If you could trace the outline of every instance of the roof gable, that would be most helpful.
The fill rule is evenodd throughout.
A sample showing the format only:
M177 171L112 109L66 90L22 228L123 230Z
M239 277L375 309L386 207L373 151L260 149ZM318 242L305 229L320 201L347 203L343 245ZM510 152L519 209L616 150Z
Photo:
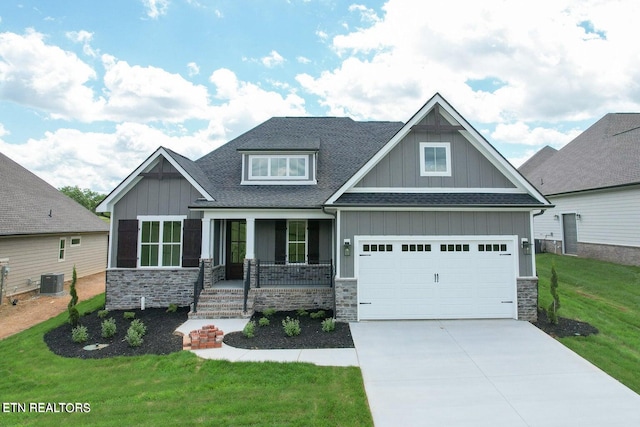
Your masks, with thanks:
M48 234L93 232L108 232L108 225L91 212L0 152L0 219L0 236L15 235Z
M435 94L400 130L335 193L327 200L327 204L333 204L347 192L359 192L362 180L382 162L412 132L425 132L441 135L447 133L461 135L480 155L484 162L491 166L493 175L500 175L495 184L487 185L486 192L493 192L495 186L500 191L507 189L513 193L525 193L531 195L539 204L549 205L548 201L487 141L439 94ZM478 189L481 185L470 185L475 181L470 176L467 184L461 188L455 188L450 184L443 186L444 180L422 180L422 185L404 186L393 188L394 191L409 193L416 192L446 191L459 192L473 188L473 191L484 191ZM426 120L429 114L434 114L432 120ZM417 164L415 157L409 160Z
M153 153L110 193L98 206L96 210L100 212L105 212L112 211L114 204L124 196L129 191L146 175L153 173L164 173L157 169L159 163L164 160L168 161L175 170L183 177L205 198L209 200L213 199L205 189L209 186L208 179L202 170L192 161L164 147L160 147Z
M545 195L549 195L620 186L640 183L640 113L609 113L603 117L552 156L532 169L523 171L526 177Z

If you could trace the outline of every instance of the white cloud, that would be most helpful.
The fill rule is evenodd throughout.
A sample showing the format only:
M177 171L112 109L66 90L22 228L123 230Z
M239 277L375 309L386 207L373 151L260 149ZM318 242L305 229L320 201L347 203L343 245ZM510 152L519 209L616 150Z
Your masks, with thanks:
M348 10L351 12L360 12L361 21L368 23L375 23L381 21L374 9L369 8L363 5L354 4L349 6Z
M273 116L297 116L306 115L304 99L291 91L284 96L277 92L267 91L252 83L240 81L230 69L218 69L211 74L210 80L216 87L215 99L223 103L212 107L211 121L207 132L211 135L225 140L238 134L239 131L246 131L261 122Z
M130 66L126 61L120 61L110 55L103 55L102 58L106 71L104 78L105 94L108 99L104 109L103 117L116 121L125 120L143 122L155 121L178 122L193 118L204 119L209 117L208 94L207 89L203 86L191 83L178 74L172 74L159 68L153 67Z
M308 64L312 61L308 58L303 56L298 56L296 59L298 63L304 64Z
M169 0L141 0L146 10L147 16L153 19L157 19L158 17L167 13L168 6L169 4Z
M277 51L273 50L272 50L269 55L266 56L261 59L262 64L269 68L272 68L278 65L280 65L284 63L284 59Z
M87 55L91 57L97 57L98 53L91 47L90 43L93 38L93 33L83 30L79 31L71 31L66 33L66 37L72 41L76 43L83 43L83 52Z
M0 125L0 138L4 136L9 135L10 133L4 126L1 122Z
M94 93L86 84L96 79L96 72L73 53L62 50L58 47L45 44L43 35L33 30L28 30L25 35L6 32L0 34L0 98L48 112L53 118L74 119L88 122L102 107L104 100L95 98Z
M512 123L519 120L552 122L591 119L622 107L640 110L640 46L629 42L637 38L637 28L633 20L621 18L640 14L640 3L629 0L614 2L564 0L528 3L493 0L478 2L447 1L435 8L428 2L414 2L410 8L405 0L388 0L379 17L365 6L353 5L350 10L368 18L368 25L334 37L331 42L338 58L342 58L340 65L317 76L302 74L296 78L305 90L319 97L331 114L345 113L364 118L405 120L435 92L439 92L472 122ZM470 87L467 81L495 77L505 84L497 90L488 92ZM607 37L594 37L585 31L585 21Z
M200 69L196 62L191 62L187 64L188 71L188 75L191 76L197 75L200 73Z
M520 122L509 124L498 124L494 132L491 133L492 141L501 142L509 144L517 144L542 147L548 145L559 149L578 136L582 131L575 129L565 133L554 129L540 127L530 128L526 123Z

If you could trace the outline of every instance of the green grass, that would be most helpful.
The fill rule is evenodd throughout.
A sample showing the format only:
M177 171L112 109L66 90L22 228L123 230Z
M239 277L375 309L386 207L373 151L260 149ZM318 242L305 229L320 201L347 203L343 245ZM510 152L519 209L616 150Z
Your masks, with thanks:
M236 426L371 426L373 422L369 411L360 369L352 367L322 367L300 363L236 363L200 359L190 352L185 351L165 356L122 357L96 360L68 359L53 355L42 340L45 332L65 322L66 313L0 342L0 402L39 403L78 402L90 404L90 413L13 413L0 411L0 425L38 426L42 425L149 426L231 425ZM101 309L105 300L102 295L78 304L81 313Z
M549 288L552 262L555 266L559 281L558 289L561 307L559 311L559 316L587 322L599 329L599 334L587 337L572 337L559 339L562 343L635 391L640 393L640 308L640 268L580 258L547 254L536 255L539 283L539 307L546 308L552 303Z

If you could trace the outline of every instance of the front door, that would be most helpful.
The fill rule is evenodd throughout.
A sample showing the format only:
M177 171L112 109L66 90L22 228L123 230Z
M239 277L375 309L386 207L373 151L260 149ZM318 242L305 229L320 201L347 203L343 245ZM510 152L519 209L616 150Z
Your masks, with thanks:
M239 280L243 279L243 267L246 251L246 221L242 220L232 220L227 222L226 260L226 280Z

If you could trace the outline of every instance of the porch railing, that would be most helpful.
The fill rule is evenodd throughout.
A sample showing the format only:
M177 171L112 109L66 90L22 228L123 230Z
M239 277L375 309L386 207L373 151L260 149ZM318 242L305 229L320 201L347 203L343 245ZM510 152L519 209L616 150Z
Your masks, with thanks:
M256 260L255 266L256 270L256 287L269 286L325 286L332 287L334 274L332 260L318 262L311 264L300 264L296 263L288 264L281 262L274 261Z
M200 294L204 287L204 263L200 262L198 278L194 283L194 293L193 312L196 313L197 311L197 307Z

